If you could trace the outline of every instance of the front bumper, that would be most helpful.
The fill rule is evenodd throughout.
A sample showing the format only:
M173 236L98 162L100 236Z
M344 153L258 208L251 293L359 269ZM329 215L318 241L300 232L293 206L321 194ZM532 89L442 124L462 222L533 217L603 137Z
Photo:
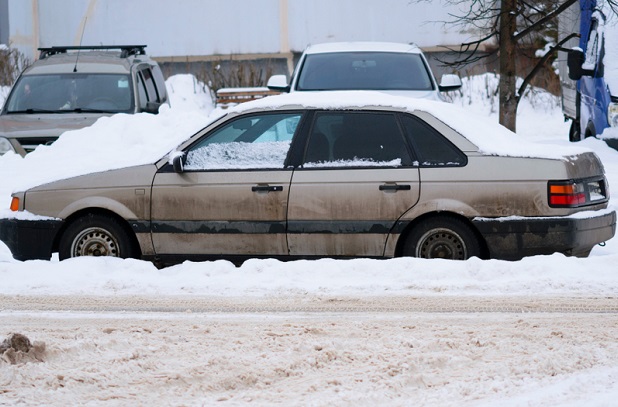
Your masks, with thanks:
M0 219L0 240L4 242L11 251L14 258L18 260L27 260L40 259L47 260L51 258L54 240L63 222L62 220L32 220L10 219Z
M581 216L537 218L507 218L495 219L481 218L473 219L473 222L485 240L489 250L490 258L509 260L518 260L525 256L551 254L557 252L572 256L587 256L593 247L612 238L616 231L616 211L603 211L600 215L593 214L588 217Z

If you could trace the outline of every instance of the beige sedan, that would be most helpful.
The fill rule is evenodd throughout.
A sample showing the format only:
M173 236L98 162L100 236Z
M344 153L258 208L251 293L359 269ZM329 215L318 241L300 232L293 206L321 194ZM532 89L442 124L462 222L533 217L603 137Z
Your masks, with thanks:
M483 258L518 259L524 256L557 252L585 257L595 245L614 237L617 214L607 209L609 194L602 164L593 152L546 158L487 153L445 119L420 108L392 107L388 104L336 106L304 106L290 100L291 94L263 102L246 103L191 137L174 152L155 163L85 175L42 185L13 195L12 209L49 217L43 220L18 218L0 220L0 236L17 259L48 259L54 251L63 259L79 256L108 256L143 258L165 265L181 261L222 258L241 260L249 257L302 258L327 257L386 257L407 256L454 259Z

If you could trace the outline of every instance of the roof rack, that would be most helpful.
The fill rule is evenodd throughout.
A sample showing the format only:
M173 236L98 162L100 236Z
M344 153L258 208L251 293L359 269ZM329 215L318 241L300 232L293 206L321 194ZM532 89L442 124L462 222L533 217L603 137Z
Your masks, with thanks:
M144 55L146 45L101 45L97 46L57 46L38 48L39 52L41 50L40 59L48 58L46 57L57 54L66 53L70 50L106 50L117 49L121 50L120 58L126 58L132 55Z

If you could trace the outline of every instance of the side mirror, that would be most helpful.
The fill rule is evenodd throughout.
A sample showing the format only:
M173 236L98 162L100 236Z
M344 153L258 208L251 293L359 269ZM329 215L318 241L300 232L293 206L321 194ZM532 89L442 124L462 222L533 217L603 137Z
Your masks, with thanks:
M158 114L159 108L161 105L161 103L153 102L147 102L146 106L144 110L145 112L154 114Z
M459 76L454 74L446 74L442 76L441 81L439 85L439 90L442 92L457 90L461 88L462 84L461 80Z
M184 156L183 154L179 154L174 157L172 162L174 171L179 174L183 173L184 171L184 162L183 160Z
M287 82L286 76L284 75L274 75L269 78L269 79L267 83L267 87L271 90L281 92L288 92L290 91L290 87Z
M567 57L568 75L570 79L575 81L580 79L584 75L584 71L582 67L585 60L585 55L581 49L572 49L568 52Z

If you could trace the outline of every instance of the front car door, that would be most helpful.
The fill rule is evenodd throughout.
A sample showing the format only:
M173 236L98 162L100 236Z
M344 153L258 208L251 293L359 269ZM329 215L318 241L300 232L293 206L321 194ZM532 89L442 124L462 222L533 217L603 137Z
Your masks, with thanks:
M168 163L155 176L152 191L152 218L151 225L153 244L157 255L161 257L178 255L195 259L225 256L287 255L286 230L287 201L292 170L284 167L291 141L302 116L299 112L247 114L228 121L209 132L185 150L186 158L183 173L176 173Z
M295 170L290 191L288 215L288 243L291 256L360 256L379 257L384 255L386 240L391 232L397 233L395 224L400 217L419 200L419 165L413 161L396 113L369 111L317 111L314 115L302 164Z

